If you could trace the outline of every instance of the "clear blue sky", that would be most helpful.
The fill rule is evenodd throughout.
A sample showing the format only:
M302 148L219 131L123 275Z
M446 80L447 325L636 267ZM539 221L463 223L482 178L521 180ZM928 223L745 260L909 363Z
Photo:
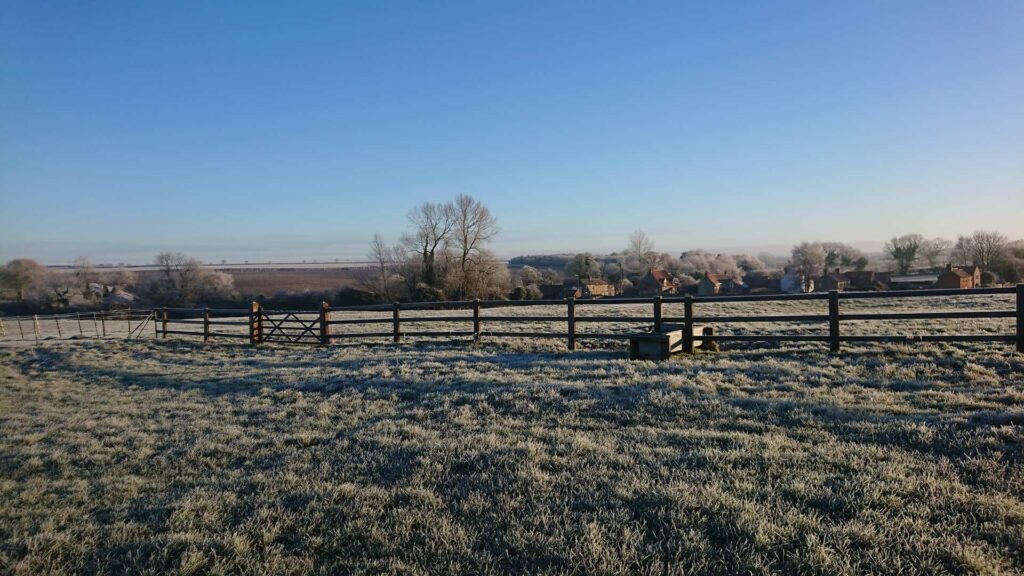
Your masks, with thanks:
M0 257L31 256L56 264L86 253L98 261L149 261L158 250L183 250L210 260L360 257L374 231L396 240L411 206L468 193L489 204L501 223L498 254L621 249L630 230L643 227L662 249L782 246L804 239L880 243L892 235L913 232L951 237L982 227L1024 237L1024 1L704 2L326 2L30 2L0 3Z

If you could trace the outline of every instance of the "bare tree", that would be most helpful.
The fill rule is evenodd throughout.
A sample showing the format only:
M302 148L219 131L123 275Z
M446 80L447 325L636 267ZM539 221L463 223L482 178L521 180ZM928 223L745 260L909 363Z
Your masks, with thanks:
M989 270L996 266L1005 256L1009 245L1008 237L996 231L975 231L971 237L971 259L973 264L979 266L984 270Z
M471 285L480 285L480 280L473 277L482 274L486 274L493 270L493 257L484 255L488 243L498 234L497 220L485 205L467 195L458 195L452 205L452 214L454 222L453 232L453 242L458 261L457 297L469 297Z
M973 258L973 253L974 249L972 236L959 236L956 242L949 253L951 263L961 266L970 264Z
M902 236L893 238L885 244L884 251L889 258L893 261L899 273L904 274L908 272L919 257L922 245L925 241L923 237L919 234L909 234Z
M923 241L920 248L920 257L931 267L935 267L941 264L945 256L953 244L950 240L942 238L934 238Z
M660 255L654 251L655 246L653 242L642 229L638 229L629 236L629 246L626 251L628 256L634 257L639 267L638 272L643 273L644 271L657 266L660 258Z
M412 210L407 216L410 223L413 227L413 233L405 238L405 243L421 257L421 280L429 286L435 287L439 285L440 275L436 265L436 259L437 253L450 238L456 223L454 207L450 203L440 204L427 202Z
M73 263L73 270L71 274L73 281L75 290L79 292L83 299L87 301L99 301L103 296L101 291L94 291L93 284L99 284L100 277L89 258L85 256L78 256Z
M826 252L821 243L817 242L811 243L803 242L792 249L790 262L792 267L804 276L805 279L811 279L820 276L825 267L826 257Z
M200 260L181 253L164 252L158 255L154 261L159 270L157 276L149 281L145 287L146 295L157 304L194 304L200 300L213 301L231 297L234 290L232 277L228 274L203 268Z
M837 267L844 268L849 268L854 267L856 262L864 256L859 250L841 242L822 242L821 245L825 252L825 261L824 266L826 270L831 270Z
M397 298L397 291L395 287L395 281L399 267L404 259L401 246L389 247L379 234L375 234L370 246L368 258L373 264L372 270L363 279L363 283L366 288L374 293L382 295L387 303Z
M48 303L50 307L59 310L65 309L70 305L73 292L78 288L78 284L73 274L62 270L50 270L43 278L41 283L44 290L44 293L41 299Z
M118 268L107 272L102 275L102 280L105 284L110 286L115 290L127 291L136 285L137 277L135 273L125 268Z

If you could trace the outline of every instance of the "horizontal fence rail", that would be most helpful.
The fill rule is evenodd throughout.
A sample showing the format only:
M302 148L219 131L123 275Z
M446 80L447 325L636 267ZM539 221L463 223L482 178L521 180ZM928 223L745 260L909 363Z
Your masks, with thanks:
M682 329L682 351L693 352L695 339L710 342L827 342L831 352L839 352L842 343L873 342L980 342L1015 343L1018 352L1024 352L1024 283L1012 287L865 292L827 292L799 294L697 296L693 295L622 298L505 301L501 300L474 300L379 304L331 308L325 302L318 311L266 310L257 302L248 309L188 308L159 308L144 312L128 310L0 318L0 337L14 335L14 340L38 340L55 337L139 337L148 329L155 337L192 336L208 341L216 338L247 339L252 345L272 342L326 345L339 342L388 339L398 343L405 337L468 337L477 343L483 338L514 337L564 339L569 350L576 349L577 340L622 340L641 334ZM1015 319L1015 334L842 334L842 324L887 321L1000 319ZM1000 295L1015 294L1015 309L890 312L841 311L841 303L861 300ZM723 303L803 302L820 301L827 305L827 313L783 314L699 314L699 305ZM695 327L748 323L761 324L786 323L820 325L823 333L810 334L774 333L720 334L710 328L702 335L694 336ZM649 313L622 315L599 314L600 307L612 305L649 306ZM562 306L564 314L510 314L497 309ZM578 332L578 324L599 327L614 324L613 331ZM682 305L683 315L663 314L664 307ZM534 328L515 329L523 323L541 324L541 330ZM596 314L580 314L591 307Z

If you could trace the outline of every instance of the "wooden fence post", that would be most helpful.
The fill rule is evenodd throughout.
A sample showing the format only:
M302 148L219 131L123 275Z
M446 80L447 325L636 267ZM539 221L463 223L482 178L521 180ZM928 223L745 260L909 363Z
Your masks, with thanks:
M76 312L76 318L80 332L80 336L84 336L84 332L82 326L80 314L79 312Z
M5 336L5 331L2 317L0 317L0 336Z
M210 337L210 311L209 307L204 307L203 324L203 339L204 343L208 341Z
M829 344L831 353L838 353L840 349L839 316L839 293L835 290L830 290L828 294L829 322Z
M62 332L60 328L59 321L59 317L55 315L54 318L58 334L58 338L62 338Z
M21 339L24 340L25 338L20 316L17 319L17 324L18 326Z
M320 332L320 344L326 346L330 344L330 326L329 322L330 306L328 302L322 302L321 306L319 322Z
M659 295L653 297L653 303L654 307L653 311L654 317L654 333L662 333L662 311L663 297Z
M97 315L94 311L93 315L94 327L97 337L100 337L100 327L98 323L97 316ZM103 326L103 334L105 337L105 323Z
M480 300L475 298L473 306L473 337L474 343L479 343L481 338L481 315Z
M1016 350L1020 353L1024 353L1024 283L1018 283L1016 286Z
M162 317L162 338L166 339L167 335L167 327L169 319L168 310L166 307L164 307Z
M34 327L35 341L38 346L39 340L39 334L40 330L39 326L38 315L33 315L33 325Z
M130 336L132 332L131 321L131 307L129 306L127 311L126 320L127 318L128 335ZM141 334L141 329L140 331L140 336Z
M400 323L400 304L397 300L393 304L393 342L397 343L401 340Z
M576 349L576 333L575 310L575 297L570 296L567 300L567 344L568 350L572 351Z
M683 352L692 354L694 350L694 340L693 333L694 329L693 310L693 296L688 294L684 298L684 320L683 343Z
M159 316L159 309L153 309L152 314L153 321L154 325L155 337L159 337L160 331L160 325L158 320ZM142 331L140 328L140 337Z
M262 306L257 302L252 302L250 309L250 319L249 323L250 337L250 344L254 345L262 343L263 339L262 320Z

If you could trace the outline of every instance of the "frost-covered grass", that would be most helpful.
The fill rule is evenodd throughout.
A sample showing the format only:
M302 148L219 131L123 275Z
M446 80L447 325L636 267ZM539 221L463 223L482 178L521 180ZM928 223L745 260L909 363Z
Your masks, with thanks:
M745 345L660 363L627 361L623 345L594 342L571 354L561 341L492 340L475 349L462 340L329 347L251 347L228 341L208 344L170 338L165 341L83 341L0 348L0 573L493 574L499 573L654 574L711 573L1018 573L1024 571L1024 359L1007 345L846 346L841 356L829 356L819 343L764 349ZM971 331L1009 333L1008 324L1001 320L969 324Z

